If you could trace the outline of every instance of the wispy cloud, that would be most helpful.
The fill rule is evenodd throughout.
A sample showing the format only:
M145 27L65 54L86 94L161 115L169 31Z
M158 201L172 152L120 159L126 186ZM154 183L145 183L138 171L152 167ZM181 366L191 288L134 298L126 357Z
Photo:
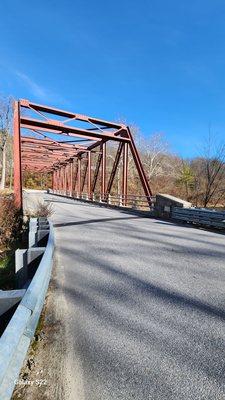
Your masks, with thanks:
M27 88L32 96L36 98L38 100L43 101L49 103L53 103L58 105L69 106L70 104L69 102L60 95L52 91L47 88L45 88L34 80L32 77L25 73L18 70L12 70L11 68L11 73L13 73L15 77L21 81Z
M34 81L33 79L24 73L23 73L19 71L15 71L16 76L24 82L30 91L34 96L39 98L43 100L47 100L49 96L49 95L45 89Z
M14 89L16 88L17 96L20 90L23 97L23 88L27 90L30 94L31 100L39 100L50 104L50 103L58 107L71 107L71 103L60 94L56 93L55 91L50 89L44 86L35 80L33 78L30 74L19 69L12 67L12 62L11 64L6 61L2 62L0 59L0 67L5 75L5 81L8 75L10 77L9 81L11 85ZM19 87L14 84L19 82Z

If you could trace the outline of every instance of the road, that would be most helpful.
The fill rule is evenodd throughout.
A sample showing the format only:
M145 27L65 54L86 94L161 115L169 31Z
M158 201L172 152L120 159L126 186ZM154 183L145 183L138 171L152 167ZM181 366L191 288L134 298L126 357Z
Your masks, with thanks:
M146 218L116 210L109 209L54 196L44 195L47 201L51 200L55 211L52 218L55 228L58 281L63 294L62 314L66 324L65 346L67 355L67 363L64 371L68 385L67 398L82 400L172 400L225 399L225 239L223 235L159 220Z

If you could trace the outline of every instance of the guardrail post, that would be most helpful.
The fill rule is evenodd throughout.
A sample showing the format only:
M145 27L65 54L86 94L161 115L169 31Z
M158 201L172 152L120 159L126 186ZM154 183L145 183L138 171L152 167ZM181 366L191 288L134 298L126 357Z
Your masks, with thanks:
M17 249L15 253L15 265L16 283L16 287L18 288L22 288L27 281L28 277L27 268L27 249Z
M28 246L31 247L35 246L36 240L37 224L37 218L31 218L29 224L29 229L28 242Z

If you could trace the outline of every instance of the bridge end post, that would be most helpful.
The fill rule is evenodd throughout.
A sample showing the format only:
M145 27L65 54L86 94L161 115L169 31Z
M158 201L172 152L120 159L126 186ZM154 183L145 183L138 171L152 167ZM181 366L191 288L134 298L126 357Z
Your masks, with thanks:
M19 101L15 101L14 104L13 128L13 141L14 163L14 197L15 205L22 214L23 209L22 188L22 179L21 156L21 144L20 121L20 105Z

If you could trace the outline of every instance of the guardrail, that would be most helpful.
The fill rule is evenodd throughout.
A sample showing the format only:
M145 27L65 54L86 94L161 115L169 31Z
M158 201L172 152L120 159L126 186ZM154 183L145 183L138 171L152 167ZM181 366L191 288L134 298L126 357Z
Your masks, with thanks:
M199 208L186 208L172 207L171 214L171 218L177 220L204 226L209 227L221 229L225 229L225 212L220 212L212 210L208 210Z
M18 377L29 347L31 341L34 335L37 324L41 313L51 274L52 263L54 248L54 242L53 227L50 221L49 224L49 235L47 245L37 270L20 303L17 308L3 334L0 339L0 400L9 400L13 392L16 380Z

